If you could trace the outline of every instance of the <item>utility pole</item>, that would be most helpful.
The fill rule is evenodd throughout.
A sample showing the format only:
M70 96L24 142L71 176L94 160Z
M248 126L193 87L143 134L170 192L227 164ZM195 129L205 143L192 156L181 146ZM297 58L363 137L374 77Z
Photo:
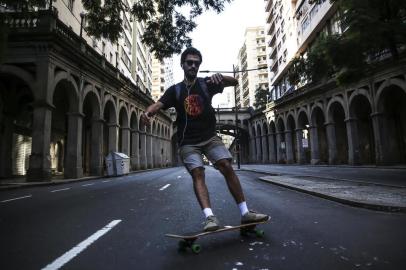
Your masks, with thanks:
M241 168L240 153L239 137L238 124L238 109L236 92L237 86L234 86L234 92L235 110L235 146L237 158L237 168L239 169ZM233 66L233 74L234 80L236 77L236 69L234 65Z

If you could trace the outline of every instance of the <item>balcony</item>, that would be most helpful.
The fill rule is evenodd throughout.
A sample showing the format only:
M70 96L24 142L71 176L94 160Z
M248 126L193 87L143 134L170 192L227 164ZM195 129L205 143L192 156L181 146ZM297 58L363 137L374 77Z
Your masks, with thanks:
M273 47L275 45L276 41L276 35L274 32L272 36L271 37L271 38L268 43L268 47Z
M275 29L275 23L273 20L273 22L269 24L269 26L267 30L267 35L272 35L274 33Z
M268 12L271 8L273 4L273 0L267 0L266 6L265 7L265 11Z

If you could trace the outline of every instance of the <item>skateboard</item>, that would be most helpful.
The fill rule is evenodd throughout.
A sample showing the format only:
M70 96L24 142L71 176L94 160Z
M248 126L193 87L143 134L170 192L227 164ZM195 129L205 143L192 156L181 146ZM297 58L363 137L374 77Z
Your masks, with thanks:
M201 252L202 249L200 245L195 243L198 238L204 236L223 232L236 230L240 230L240 235L245 236L250 235L248 234L253 234L260 238L264 236L265 232L262 230L256 228L257 225L262 224L267 222L271 219L269 217L267 220L259 222L244 224L233 226L224 226L215 231L202 231L190 233L186 233L182 235L174 234L165 234L165 236L171 238L180 239L178 243L178 251L186 251L187 247L191 249L193 253L197 254Z

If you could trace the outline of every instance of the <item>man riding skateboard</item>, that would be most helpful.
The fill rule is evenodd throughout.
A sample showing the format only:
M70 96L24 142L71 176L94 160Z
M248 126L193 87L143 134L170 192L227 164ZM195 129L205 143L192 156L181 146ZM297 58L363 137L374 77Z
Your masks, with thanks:
M141 116L141 120L145 125L150 125L150 118L162 109L164 110L174 107L178 113L176 121L178 138L179 152L182 162L192 177L195 195L206 218L204 231L213 231L220 228L218 219L212 212L208 190L205 181L205 171L202 157L203 153L207 158L224 176L229 189L241 212L241 223L244 224L268 220L269 216L249 211L240 182L231 165L232 156L216 133L216 122L215 113L211 103L212 97L218 93L222 93L224 87L233 86L239 84L235 78L218 73L206 78L198 78L197 74L202 60L202 54L196 49L190 46L181 55L181 66L184 72L184 80L168 88L162 97L155 103L149 106Z

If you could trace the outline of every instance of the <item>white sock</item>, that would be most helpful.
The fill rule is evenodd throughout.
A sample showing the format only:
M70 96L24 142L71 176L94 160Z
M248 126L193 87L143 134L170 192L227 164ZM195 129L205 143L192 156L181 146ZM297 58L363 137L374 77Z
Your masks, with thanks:
M211 208L207 208L203 209L204 214L206 218L209 216L213 216L214 215Z
M239 208L242 216L249 212L249 210L248 210L246 202L245 201L239 204L238 205Z

